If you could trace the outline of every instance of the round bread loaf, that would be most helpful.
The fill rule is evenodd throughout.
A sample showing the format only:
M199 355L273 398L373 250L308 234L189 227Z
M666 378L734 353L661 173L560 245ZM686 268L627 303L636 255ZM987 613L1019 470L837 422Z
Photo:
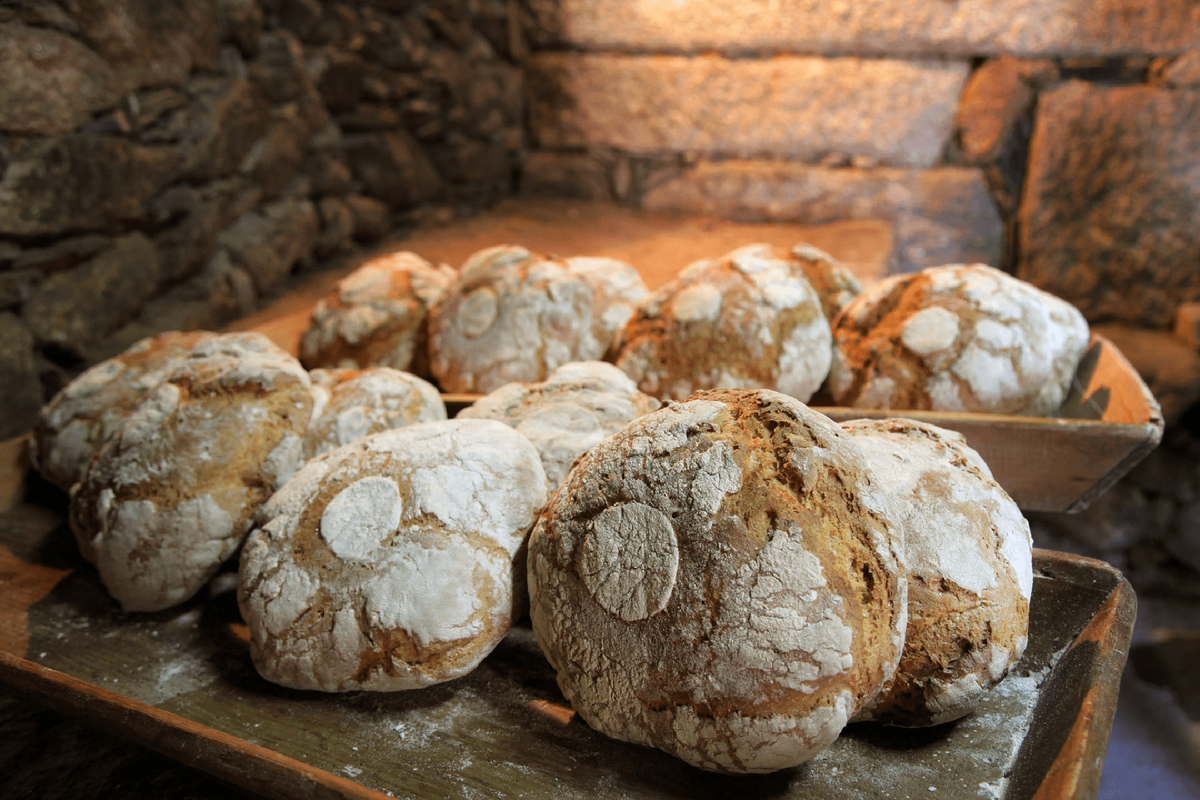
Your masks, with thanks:
M611 364L593 361L569 363L558 368L543 383L509 384L485 396L458 414L458 418L493 419L509 425L530 440L538 450L550 487L555 488L562 482L575 459L634 419L658 408L660 401L638 391L629 377Z
M298 361L257 332L217 336L193 346L99 451L70 497L70 523L83 556L96 565L103 584L127 611L155 611L183 602L196 593L240 546L251 525L253 512L298 468L302 436L313 412L310 379Z
M859 448L833 422L789 397L769 390L712 390L641 417L581 457L543 511L528 544L532 627L567 699L592 727L614 738L655 746L703 769L733 773L767 772L803 763L828 745L892 674L903 645L906 610L902 543L895 537L886 498L862 468Z
M863 292L863 286L856 276L829 254L809 244L801 243L790 248L791 255L797 259L806 278L816 291L821 301L822 309L827 319L831 321L849 302Z
M313 418L305 433L302 452L304 461L372 433L403 427L419 422L443 420L447 418L445 405L435 387L414 375L387 367L373 367L362 370L350 369L314 370L310 372L314 395Z
M418 424L369 436L309 461L262 509L257 527L244 548L239 573L239 605L250 631L252 659L263 678L293 688L332 691L359 689L384 691L419 688L467 674L498 644L520 613L525 595L523 545L548 492L534 446L510 428L488 420L453 420Z
M209 332L168 332L138 341L120 355L95 364L75 378L42 408L33 428L29 443L30 462L44 479L67 492L82 478L91 459L109 437L141 403L149 392L158 386L175 365L192 347L217 335Z
M996 269L978 264L939 267L884 280L853 300L834 321L834 360L829 377L830 389L838 405L866 408L956 411L1046 416L1058 407L1066 395L1089 338L1088 324L1078 310L1064 301Z
M735 250L720 259L695 262L650 296L623 330L615 364L632 377L642 392L664 399L682 399L698 390L719 387L771 388L805 401L819 388L828 373L831 357L831 335L818 295L806 278L799 260L785 250L768 245L752 245Z
M598 360L606 349L597 335L593 313L593 291L583 278L570 273L561 263L514 245L502 245L474 253L461 268L459 280L429 315L431 370L441 388L446 392L487 393L509 382L531 382L543 380L556 366L573 361Z
M333 293L316 304L309 324L300 341L300 359L307 368L357 368L378 365L427 376L427 315L455 279L455 272L445 264L435 265L412 252L401 251L374 258L356 269L340 281Z
M649 293L642 276L635 267L618 259L605 257L574 256L562 260L569 272L584 279L593 291L593 309L594 331L603 348L603 356L606 361L615 358L615 348L619 334Z
M879 696L860 714L860 718L904 726L936 725L962 717L974 709L987 690L1000 681L1026 650L1033 575L1030 528L1017 505L994 479L983 460L958 433L909 419L848 421L842 425L862 449L866 466L892 502L893 511L903 530L908 568L908 623L905 647L895 674Z

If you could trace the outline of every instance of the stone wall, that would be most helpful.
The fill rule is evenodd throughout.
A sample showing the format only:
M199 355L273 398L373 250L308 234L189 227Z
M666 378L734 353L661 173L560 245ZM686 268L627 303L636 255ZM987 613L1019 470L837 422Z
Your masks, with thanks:
M0 440L25 430L39 405L77 370L154 331L177 327L212 328L252 309L299 268L325 260L423 216L481 208L510 193L524 143L523 41L516 6L509 0L377 0L355 4L325 0L64 0L0 4L0 373Z
M813 222L869 216L893 220L898 247L894 267L898 272L959 260L979 260L1004 267L1076 303L1094 321L1121 321L1166 328L1180 302L1200 298L1200 159L1200 6L1190 0L1105 0L1082 7L1074 0L874 0L837 4L806 0L652 2L648 0L527 0L533 54L529 62L531 153L523 172L523 191L609 198L645 208L704 212L732 218Z
M1034 515L1035 539L1043 546L1086 552L1125 568L1140 592L1200 597L1200 176L1200 4L1190 0L862 0L852 3L788 0L658 2L654 0L525 0L530 19L529 102L531 149L522 173L521 191L611 200L647 209L701 212L731 219L812 222L876 217L893 222L894 272L966 260L995 264L1071 301L1131 360L1162 404L1168 428L1164 443L1136 472L1080 515Z

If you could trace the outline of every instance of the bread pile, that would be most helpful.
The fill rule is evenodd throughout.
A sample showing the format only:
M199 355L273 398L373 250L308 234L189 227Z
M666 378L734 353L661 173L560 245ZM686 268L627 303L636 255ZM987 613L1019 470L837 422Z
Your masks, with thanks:
M788 396L768 390L708 390L642 417L580 457L543 512L529 542L529 587L533 628L568 700L591 727L616 738L657 747L703 769L731 773L769 772L804 763L829 745L850 721L871 719L906 726L939 724L966 715L1019 659L1026 645L1033 562L1028 524L979 459L955 434L915 423L862 423L847 430Z
M990 268L954 266L896 278L866 292L832 258L812 248L753 245L690 267L656 293L647 293L628 264L594 259L556 259L507 244L476 253L454 277L410 254L347 279L315 313L305 346L313 371L257 334L164 334L87 371L45 408L33 439L34 465L71 494L70 521L81 551L125 610L158 610L188 600L240 548L238 603L251 632L251 657L264 678L294 688L324 691L413 689L463 676L484 659L526 610L564 695L588 724L611 737L657 747L703 769L729 773L769 772L809 761L855 720L921 727L967 715L1020 658L1026 646L1032 571L1029 525L960 435L909 420L837 424L802 403L824 383L848 402L1044 413L1060 403L1088 334L1067 306ZM432 383L407 372L358 360L427 365L443 390L491 392L452 420Z

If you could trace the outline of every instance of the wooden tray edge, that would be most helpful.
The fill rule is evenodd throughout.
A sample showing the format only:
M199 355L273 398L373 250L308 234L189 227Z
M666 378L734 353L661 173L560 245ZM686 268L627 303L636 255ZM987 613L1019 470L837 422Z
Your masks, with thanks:
M108 734L113 734L185 765L206 773L220 781L258 794L300 800L389 800L387 795L220 731L0 650L0 682L21 696Z
M1116 710L1121 678L1131 645L1137 610L1137 599L1133 587L1118 570L1105 562L1078 555L1036 548L1034 552L1035 571L1088 591L1101 592L1108 588L1107 595L1100 607L1072 642L1043 685L1037 714L1042 713L1042 704L1064 699L1073 700L1073 690L1082 685L1089 687L1079 700L1079 709L1066 739L1033 792L1011 786L1005 800L1093 800L1097 797ZM1036 747L1036 734L1032 729L1021 747ZM1073 667L1081 661L1086 679L1082 681Z

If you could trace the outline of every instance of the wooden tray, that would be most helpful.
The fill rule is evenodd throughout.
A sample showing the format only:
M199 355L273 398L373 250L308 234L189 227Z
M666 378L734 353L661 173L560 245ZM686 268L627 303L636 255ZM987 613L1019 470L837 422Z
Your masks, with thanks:
M527 627L517 628L471 676L412 693L331 695L282 689L258 678L249 662L246 632L234 603L232 573L223 573L206 595L168 612L123 615L79 557L58 512L24 505L0 518L0 569L7 585L0 597L0 682L22 695L250 791L277 798L460 798L525 796L555 798L892 797L1095 798L1137 604L1131 588L1118 572L1101 562L1049 551L1037 551L1029 649L1015 673L990 694L975 715L922 732L856 724L814 762L772 775L734 778L703 773L657 751L607 739L574 717Z
M970 445L980 453L998 481L1024 511L1080 512L1156 448L1164 432L1161 408L1138 374L1111 341L1095 334L1079 367L1071 392L1054 416L1042 418L983 414L894 410L876 411L820 405L816 398L812 407L839 422L861 418L905 417L924 421L963 433ZM479 395L453 394L443 395L451 414L477 400Z

